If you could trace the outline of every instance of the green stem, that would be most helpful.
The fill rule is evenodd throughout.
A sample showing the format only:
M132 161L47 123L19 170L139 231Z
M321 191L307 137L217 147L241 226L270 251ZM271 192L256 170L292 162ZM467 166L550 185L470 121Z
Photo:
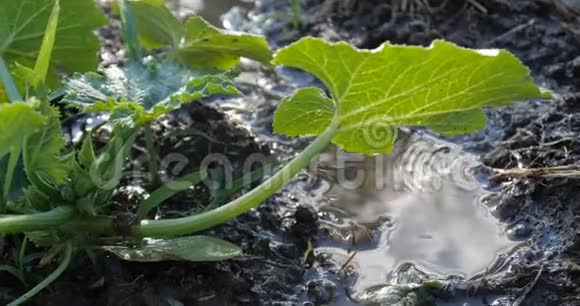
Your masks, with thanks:
M338 125L333 121L326 131L318 137L300 154L287 164L279 171L259 186L238 198L216 209L192 216L174 219L158 220L143 220L140 225L135 226L132 233L134 236L153 237L178 236L198 232L226 222L240 215L257 206L281 188L304 168L308 166L311 160L316 156L327 146L338 131ZM109 217L82 219L74 219L74 208L66 206L60 206L48 212L30 215L0 217L0 233L21 232L39 230L45 230L51 227L60 227L66 230L82 231L110 235L115 233L114 220Z
M25 257L28 242L28 238L26 234L25 234L23 238L22 243L20 247L18 259L17 258L18 270L19 268L21 274L24 275L24 255Z
M113 236L118 234L116 228L115 223L116 221L114 217L102 215L97 216L91 216L75 218L58 228L64 232L77 232L81 231L98 234L106 236Z
M49 275L42 281L30 290L16 300L7 305L12 306L21 305L44 289L57 279L66 269L69 265L71 260L72 254L73 249L71 241L67 241L65 246L65 250L63 259L59 266Z
M49 211L40 213L23 215L0 215L0 233L15 233L51 229L62 225L71 220L75 214L74 208L70 206L60 206Z
M21 148L16 149L11 151L9 157L8 164L5 176L3 190L2 195L2 199L8 199L10 192L12 188L13 179L15 171L20 156ZM4 211L4 206L0 207L1 211Z
M279 171L259 186L228 204L207 212L187 217L174 219L160 220L143 220L140 225L134 228L134 234L138 236L153 237L174 236L188 234L204 230L223 223L240 215L257 206L281 188L305 167L307 167L311 160L316 156L327 146L338 131L338 125L334 122L300 154L287 164Z
M160 187L150 194L148 198L140 203L137 210L137 213L140 218L145 218L149 213L153 209L158 206L164 201L168 199L177 193L185 190L199 183L206 177L205 173L198 171L194 172L194 173L187 175L175 180L168 183Z
M23 101L22 97L19 92L15 83L3 58L0 55L0 78L3 84L8 97L11 102L19 101Z
M156 157L157 157L156 147L154 141L153 131L151 127L151 123L147 123L144 128L144 133L147 153L148 155L148 167L151 183L154 187L159 185L159 175L158 171L159 169Z

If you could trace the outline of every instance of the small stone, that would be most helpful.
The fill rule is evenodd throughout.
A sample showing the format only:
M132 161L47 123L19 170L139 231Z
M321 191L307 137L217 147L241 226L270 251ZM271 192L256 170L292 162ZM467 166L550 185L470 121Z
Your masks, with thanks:
M336 291L336 285L328 280L315 280L308 283L307 288L307 294L311 302L315 305L322 305L331 303L334 299Z
M523 223L519 223L514 225L508 229L506 234L509 239L517 241L524 240L528 239L530 236L532 232L532 228L527 224Z

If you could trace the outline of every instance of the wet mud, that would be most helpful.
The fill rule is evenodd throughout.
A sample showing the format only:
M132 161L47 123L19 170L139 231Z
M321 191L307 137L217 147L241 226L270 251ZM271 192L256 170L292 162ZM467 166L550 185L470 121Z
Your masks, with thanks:
M316 237L322 258L317 269L311 269L306 273L303 298L306 303L337 305L416 305L578 305L579 206L576 195L578 188L578 99L580 28L579 2L574 1L352 1L306 1L302 9L305 14L297 22L293 19L291 7L278 1L261 1L249 22L232 22L231 27L265 34L274 45L283 46L304 35L319 36L333 41L346 40L360 47L373 49L388 40L394 43L428 45L434 39L443 38L464 46L476 48L505 48L517 55L530 68L535 79L555 93L555 101L526 101L507 108L487 110L489 121L486 130L474 135L441 140L459 145L466 154L474 154L481 163L473 169L472 174L486 191L479 193L477 203L461 201L463 205L474 205L489 212L497 226L512 243L512 247L503 250L478 273L466 273L470 269L464 267L458 271L441 271L447 264L442 262L430 267L424 263L424 258L413 258L413 250L423 250L426 244L410 245L408 240L421 235L408 232L398 252L408 252L404 257L413 263L385 273L375 266L366 269L355 262L357 257L366 265L379 262L382 267L392 258L383 252L373 259L369 253L377 252L397 215L391 211L385 214L392 217L377 228L376 219L367 233L357 234L352 224L360 215L361 208L356 203L373 201L367 198L353 197L352 192L340 195L338 200L346 203L337 211L330 203L330 214L321 209L321 224L333 223L324 240L324 235ZM422 213L407 212L408 219L398 218L414 230L419 230L434 220L421 221ZM460 248L446 247L444 258L456 258L455 265L468 257ZM367 278L378 278L383 284L357 292L357 284ZM392 193L378 201L384 210L395 210ZM468 230L473 234L477 231L451 225L454 238ZM427 205L437 201L432 196L414 201ZM489 235L480 244L493 245L497 235ZM356 246L356 240L361 238L372 241L370 246ZM239 11L230 11L232 21L242 20ZM396 248L396 239L392 236L387 239L389 248ZM350 276L345 270L345 263L354 263ZM458 243L467 249L473 249L466 240ZM486 227L471 220L470 225L481 229ZM282 18L272 12L284 12L290 18ZM349 206L356 212L346 212L342 209ZM372 211L370 215L376 216L385 213ZM453 215L453 211L444 211L446 216ZM325 245L332 239L331 250ZM436 213L425 213L435 219ZM336 235L342 245L336 246ZM426 166L439 166L435 161ZM434 286L433 279L442 282ZM441 176L430 176L438 181ZM406 209L414 204L411 199ZM495 253L484 251L489 256Z

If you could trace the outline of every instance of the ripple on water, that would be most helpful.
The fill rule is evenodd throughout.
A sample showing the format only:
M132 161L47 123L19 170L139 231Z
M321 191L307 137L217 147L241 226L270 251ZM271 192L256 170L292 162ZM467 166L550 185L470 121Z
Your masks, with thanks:
M319 245L318 251L328 253L344 261L350 249L358 250L353 263L358 276L352 290L356 293L375 286L394 282L394 273L400 266L410 264L423 272L443 278L452 275L468 278L491 266L499 254L513 247L515 243L508 238L489 212L489 208L480 201L485 192L472 174L474 168L480 165L475 157L461 150L459 146L441 141L423 133L404 133L392 154L366 158L334 150L323 155L315 170L334 182L328 194L332 201L320 209L342 216L331 223L330 232L349 230L348 224L363 224L371 229L373 240L353 245L349 242L326 241Z

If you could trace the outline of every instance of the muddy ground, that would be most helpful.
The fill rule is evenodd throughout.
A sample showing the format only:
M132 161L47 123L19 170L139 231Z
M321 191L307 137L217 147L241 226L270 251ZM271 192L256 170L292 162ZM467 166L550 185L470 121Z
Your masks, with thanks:
M508 108L488 110L489 126L484 132L451 140L480 155L489 168L500 169L551 167L577 164L580 156L580 25L578 0L496 0L478 1L456 0L437 1L305 0L298 27L289 19L255 23L256 16L267 16L280 11L290 15L291 10L285 1L263 0L248 18L241 10L230 14L230 25L241 30L263 31L274 45L282 46L304 35L320 36L332 40L347 40L360 47L374 48L384 41L428 45L433 39L443 38L468 47L481 48L496 47L509 49L531 68L534 78L557 95L555 102L529 101ZM250 213L208 232L242 246L244 257L219 263L194 264L188 263L141 264L124 262L109 254L98 252L94 264L83 254L78 255L72 268L52 286L32 301L34 305L301 305L325 304L333 300L324 280L308 282L308 269L315 260L325 267L324 260L305 256L308 241L327 235L318 229L318 215L311 207L323 196L316 190L318 178L303 174L281 192ZM573 178L578 173L559 171L559 178L546 178L543 172L520 172L494 177L487 188L497 192L486 201L498 218L527 243L513 254L509 267L489 279L451 281L449 285L428 291L434 296L486 292L496 292L504 297L496 305L580 305L580 239L578 218L580 206L577 196L580 181ZM272 138L270 127L273 105L264 105L257 110L261 120L249 129L234 123L217 108L194 103L184 111L159 122L155 127L162 153L177 151L193 157L212 152L224 153L236 162L255 152L280 154L280 146L287 149L289 140ZM165 209L184 211L196 208L208 198L207 190L200 188L177 195ZM0 304L5 304L23 292L24 286L8 274L0 274ZM130 212L132 200L140 196L124 188L118 192L116 210ZM177 137L166 137L171 130L189 130L193 128L204 131L211 137L194 137L185 142ZM8 246L2 256L8 261L12 250ZM327 264L329 276L336 272L338 268ZM336 278L328 277L329 287L336 286ZM435 299L423 299L423 305L430 305ZM193 169L199 160L194 159L187 168ZM49 269L33 268L33 272L43 272ZM115 48L114 36L108 43ZM252 87L244 88L251 97ZM139 183L146 189L147 180ZM142 152L136 147L135 157Z
M496 192L486 200L494 215L506 225L510 234L526 242L525 246L516 251L508 268L497 276L450 292L483 292L487 289L502 291L508 295L499 300L500 305L580 305L580 242L579 227L580 203L576 195L580 186L577 167L544 171L517 171L511 175L496 175L494 169L537 168L577 165L580 158L580 109L577 105L580 101L580 1L527 0L519 1L452 1L308 1L307 13L298 30L289 22L275 22L264 32L275 44L282 45L295 39L296 32L321 37L331 40L346 40L362 48L374 48L387 40L395 43L428 45L433 39L442 38L472 48L505 48L516 54L531 69L533 77L541 84L557 93L555 102L530 101L502 109L488 109L489 124L485 131L477 134L448 140L464 145L466 150L479 154L492 176L488 189ZM268 15L273 8L289 11L279 1L266 1L257 10Z

